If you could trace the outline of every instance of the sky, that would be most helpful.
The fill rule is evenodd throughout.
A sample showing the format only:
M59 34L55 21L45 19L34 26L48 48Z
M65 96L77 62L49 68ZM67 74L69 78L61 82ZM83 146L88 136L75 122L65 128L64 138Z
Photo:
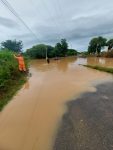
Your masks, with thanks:
M77 50L82 51L87 50L88 44L90 40L94 37L101 36L108 38L108 39L113 38L113 0L7 0L10 4L15 10L19 16L25 23L29 27L32 32L31 32L23 25L24 24L17 19L3 4L0 0L0 43L5 40L10 39L22 40L24 45L24 50L30 48L34 45L42 43L53 45L53 46L63 38L66 38L69 44L69 48L73 48Z

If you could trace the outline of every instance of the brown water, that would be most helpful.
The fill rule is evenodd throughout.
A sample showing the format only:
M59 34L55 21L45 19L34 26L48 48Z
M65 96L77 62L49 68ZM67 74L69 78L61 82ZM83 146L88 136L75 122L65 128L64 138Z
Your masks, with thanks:
M99 65L100 66L113 68L113 58L103 58L93 57L95 58L91 57L93 58L88 58L87 60L87 64L91 65L89 64L94 65Z
M88 60L86 59L67 58L57 61L52 60L49 65L43 60L32 61L31 66L31 70L32 76L24 86L13 99L4 109L0 114L0 150L51 150L54 142L56 132L62 116L66 110L66 102L70 101L70 100L74 99L84 92L88 91L92 92L95 91L94 84L100 83L112 80L112 75L91 69L80 66L77 64L84 63L97 63L97 59L96 62L90 58ZM109 66L113 66L113 60L105 60L98 62L102 64Z

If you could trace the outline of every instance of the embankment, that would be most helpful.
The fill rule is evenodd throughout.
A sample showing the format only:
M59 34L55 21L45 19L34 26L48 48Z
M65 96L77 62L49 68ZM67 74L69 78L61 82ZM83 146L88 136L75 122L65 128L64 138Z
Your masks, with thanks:
M20 88L26 80L26 75L24 73L20 73L18 69L18 65L17 60L14 59L12 52L6 51L0 51L0 112L3 108L5 104L6 105L8 102L12 97Z
M104 67L96 65L95 66L91 65L83 65L83 66L94 69L105 72L112 73L113 75L113 68L108 67Z

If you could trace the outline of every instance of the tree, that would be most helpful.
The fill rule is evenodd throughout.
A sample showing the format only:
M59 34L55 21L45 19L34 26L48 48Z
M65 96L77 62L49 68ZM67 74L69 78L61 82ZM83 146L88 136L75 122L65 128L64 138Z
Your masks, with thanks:
M55 52L54 47L50 46L51 45L40 44L35 46L34 46L26 51L26 54L30 56L32 58L38 58L43 59L41 58L46 58L46 51L47 53L47 57L51 58L54 57L55 57Z
M66 40L67 39L61 39L61 45L62 51L61 49L63 56L65 56L68 49L68 44Z
M88 53L90 54L94 53L94 49L92 45L89 45L88 48Z
M97 53L100 54L101 50L105 45L106 47L106 43L107 39L100 36L100 37L97 38Z
M47 50L47 56L50 58L55 57L55 52L54 47L53 47L49 45L46 46Z
M46 45L42 44L40 44L35 46L34 46L30 49L27 50L27 54L32 58L46 58L46 47L47 49Z
M63 57L67 55L67 56L69 55L73 56L71 55L76 55L77 53L78 52L72 49L68 49L68 42L67 44L66 39L62 39L61 42L58 43L54 46L56 47L53 47L49 45L40 44L32 47L33 48L28 49L26 53L28 55L32 58L44 58L46 57L46 53L47 51L47 55L49 58L56 57Z
M100 36L101 37L94 38L90 41L88 49L89 54L90 53L95 53L93 54L97 53L100 54L101 50L105 45L106 47L106 43L107 39Z
M110 51L112 49L113 45L113 39L111 39L107 41L106 46L108 46L108 51Z
M68 42L67 44L66 39L61 39L61 42L56 44L55 49L56 56L60 56L61 57L66 56L66 54L68 50Z
M62 45L59 43L57 43L55 47L55 56L59 57L63 55L61 53L62 51Z
M77 51L73 49L68 49L66 55L68 56L72 56L77 55Z
M15 52L19 52L22 51L23 45L22 41L10 40L6 40L6 41L1 43L2 50L3 49L7 49Z
M96 53L97 43L97 38L93 38L90 42L89 44L88 51L90 53L94 53L95 54Z

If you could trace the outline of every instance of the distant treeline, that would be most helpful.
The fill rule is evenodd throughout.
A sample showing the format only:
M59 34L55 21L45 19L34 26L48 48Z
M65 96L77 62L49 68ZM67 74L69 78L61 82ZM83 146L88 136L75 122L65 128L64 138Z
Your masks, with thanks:
M46 58L46 56L50 58L57 57L61 57L70 56L77 55L77 51L73 49L69 49L68 47L68 43L67 43L66 39L62 39L61 42L56 44L55 47L49 45L41 44L34 46L26 51L26 54L32 58Z
M40 44L36 45L31 48L26 50L25 54L26 54L32 58L45 58L46 56L50 58L57 57L61 57L70 56L77 55L77 51L73 49L69 49L68 47L68 43L67 43L66 39L61 39L61 41L54 46L56 47L54 47L50 45ZM1 50L6 50L6 49L10 51L17 52L22 52L23 46L23 45L22 41L10 40L6 40L7 41L3 41L1 44Z

